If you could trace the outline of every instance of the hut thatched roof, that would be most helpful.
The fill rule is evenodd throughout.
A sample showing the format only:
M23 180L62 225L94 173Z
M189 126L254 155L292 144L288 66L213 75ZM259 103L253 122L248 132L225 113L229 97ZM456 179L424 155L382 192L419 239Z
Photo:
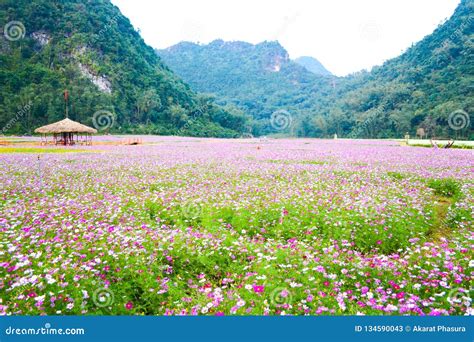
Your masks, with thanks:
M97 130L95 129L79 123L66 118L60 121L44 126L35 129L35 133L47 134L62 133L97 133Z

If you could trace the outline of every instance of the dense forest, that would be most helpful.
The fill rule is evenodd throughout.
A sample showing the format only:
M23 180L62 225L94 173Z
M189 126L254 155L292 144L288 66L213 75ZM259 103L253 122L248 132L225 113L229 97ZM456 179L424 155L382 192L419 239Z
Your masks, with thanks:
M473 15L473 0L462 0L452 17L440 26L430 35L408 49L400 56L374 68L369 72L363 71L344 77L313 74L290 59L282 46L276 42L266 42L255 45L242 42L226 42L218 40L206 45L201 45L185 42L157 52L170 67L197 91L215 94L221 104L232 104L251 114L255 121L251 129L254 135L281 133L297 136L326 137L336 134L343 137L387 138L404 136L407 132L413 136L421 127L428 137L474 138L473 129L474 123L470 116L473 111L474 57ZM273 119L279 116L283 124L275 124Z
M0 4L0 23L4 33L0 35L0 134L32 134L35 127L64 118L65 112L63 93L66 88L69 93L69 118L93 126L96 113L106 113L112 117L113 125L107 126L106 132L230 137L277 134L284 136L330 137L336 134L341 137L382 138L403 137L407 132L413 136L422 129L427 137L451 137L459 139L474 139L473 118L474 51L473 0L462 0L452 17L441 25L430 35L408 49L401 55L379 66L344 77L333 76L317 60L310 58L291 60L286 50L277 42L254 44L217 40L205 45L183 42L164 50L156 51L146 44L131 24L109 0L2 0Z
M0 37L0 127L3 134L31 134L36 127L64 118L65 108L63 93L66 88L69 93L69 118L92 126L95 112L107 113L114 124L107 126L107 130L116 132L231 137L240 136L248 119L241 111L221 107L213 103L212 97L200 95L193 91L163 64L152 48L146 45L140 35L114 5L107 0L67 0L63 1L39 0L1 0L0 5L0 22L4 32Z
M474 138L472 114L474 109L474 23L473 18L474 0L462 0L452 17L421 41L411 47L399 57L390 60L379 67L374 67L370 73L358 73L342 80L341 87L337 88L336 100L328 110L321 114L325 124L318 127L320 132L324 134L328 128L341 134L358 137L400 137L407 131L413 136L418 128L422 128L429 137L448 137L460 139ZM307 123L312 118L306 118Z
M291 121L293 127L295 117L310 116L327 108L333 93L332 84L336 77L329 75L317 75L291 60L286 50L277 42L265 42L254 45L241 41L227 42L220 40L215 40L209 44L203 45L187 42L183 42L166 49L156 51L171 68L197 91L214 95L217 102L223 105L236 106L252 116L254 123L250 133L254 135L262 135L279 132L282 126L291 134L287 119ZM280 113L285 125L272 125L272 113Z

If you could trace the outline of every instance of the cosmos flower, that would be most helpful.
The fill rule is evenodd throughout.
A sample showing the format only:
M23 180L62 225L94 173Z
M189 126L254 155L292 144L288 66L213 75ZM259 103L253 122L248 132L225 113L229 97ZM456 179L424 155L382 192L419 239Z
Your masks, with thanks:
M250 143L238 140L165 137L143 137L152 144L133 148L105 144L100 152L83 153L45 154L42 160L42 183L38 179L35 156L27 154L0 154L0 222L1 238L0 287L2 294L1 315L95 314L99 312L168 315L291 315L348 314L465 315L473 311L466 292L453 296L453 289L469 289L471 285L474 193L471 150L437 150L399 147L395 141L323 140L272 139L257 153ZM460 195L442 210L451 225L449 235L433 238L434 190L427 185L430 179L449 179L458 183ZM123 303L120 298L133 298L133 302ZM98 295L100 307L94 302Z

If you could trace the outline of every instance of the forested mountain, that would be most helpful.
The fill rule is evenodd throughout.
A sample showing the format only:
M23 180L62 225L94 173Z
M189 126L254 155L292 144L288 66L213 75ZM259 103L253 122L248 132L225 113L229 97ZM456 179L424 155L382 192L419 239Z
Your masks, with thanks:
M473 132L474 122L472 115L474 111L474 0L462 0L452 17L421 41L411 47L399 57L390 60L379 67L374 67L370 73L359 73L341 80L341 86L337 88L336 100L328 111L321 113L326 121L324 126L345 135L368 137L383 137L402 136L405 131L414 135L417 128L424 128L428 136L441 137L474 138Z
M255 119L253 133L259 135L277 132L279 127L271 127L271 114L277 111L283 110L300 115L311 115L315 108L323 108L325 102L332 91L333 76L324 77L316 75L290 60L288 53L278 42L265 42L255 45L240 41L226 42L222 40L215 40L209 44L203 45L187 42L182 42L166 49L156 51L167 65L179 75L197 91L215 94L219 103L235 105L251 115Z
M35 127L61 119L65 113L63 91L68 88L70 103L70 118L92 126L94 112L103 111L111 113L114 123L110 131L137 133L173 134L205 136L240 136L247 118L239 111L233 113L214 104L209 97L196 94L167 67L163 64L152 48L147 46L126 17L109 0L64 0L60 1L46 0L1 0L0 5L0 24L3 29L0 39L0 133L31 133Z
M63 90L68 89L70 95L69 118L92 126L95 112L102 111L112 113L114 124L109 129L116 132L236 137L244 133L259 135L277 133L296 136L327 137L336 133L342 137L402 137L407 131L413 136L418 128L423 128L429 136L467 138L473 138L474 30L472 14L474 0L462 0L452 17L404 53L369 72L360 72L343 78L317 71L317 62L307 59L292 61L283 47L277 42L265 42L255 45L243 42L225 42L219 39L207 45L183 42L157 53L146 44L130 23L109 0L1 0L0 5L0 25L3 29L0 39L0 133L31 133L35 127L64 118ZM453 125L453 113L458 114Z
M242 42L226 42L219 40L206 45L182 43L157 52L165 62L196 90L215 94L222 101L235 104L256 119L252 132L256 135L279 132L299 136L327 137L336 134L346 137L402 137L407 131L413 136L418 128L423 128L429 136L442 137L473 138L473 87L474 81L473 0L462 0L452 17L421 41L409 48L405 53L368 72L364 71L342 78L312 74L289 59L288 54L276 41L253 45ZM274 112L285 111L291 118L283 129L272 124L271 119ZM456 122L450 126L448 121L454 117Z
M303 56L295 59L294 58L294 62L302 66L309 71L317 75L323 75L328 76L332 73L328 71L316 58L308 56Z

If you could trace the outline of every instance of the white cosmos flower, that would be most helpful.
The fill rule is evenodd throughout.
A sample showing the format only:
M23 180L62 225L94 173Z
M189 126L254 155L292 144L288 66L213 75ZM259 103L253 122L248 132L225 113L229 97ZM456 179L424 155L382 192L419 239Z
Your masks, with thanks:
M34 298L36 302L37 300L37 302L40 301L44 301L45 297L45 295L41 295L43 296L38 296Z
M46 280L48 284L53 284L57 281L56 280L52 278L52 276L48 274L46 277Z

